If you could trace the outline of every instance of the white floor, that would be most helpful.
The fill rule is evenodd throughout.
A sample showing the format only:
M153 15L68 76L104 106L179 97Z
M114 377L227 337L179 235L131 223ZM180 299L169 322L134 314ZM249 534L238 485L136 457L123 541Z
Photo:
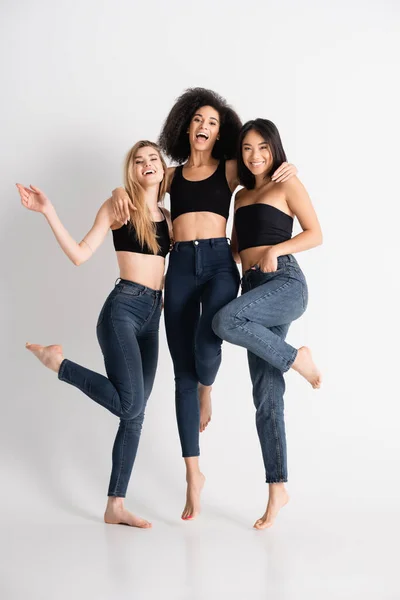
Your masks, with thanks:
M245 510L243 514L223 513L222 508L205 504L201 517L195 522L184 523L176 516L176 506L161 506L158 513L137 505L138 513L153 520L153 530L142 531L121 526L107 526L101 522L101 516L73 506L55 507L44 514L37 510L30 521L25 512L19 519L7 522L4 513L1 528L1 573L0 596L2 600L78 600L83 599L110 600L118 599L207 600L227 599L316 600L398 600L400 596L397 550L400 531L395 513L339 508L316 513L300 508L293 497L272 530L261 532L253 531L250 525L257 515Z

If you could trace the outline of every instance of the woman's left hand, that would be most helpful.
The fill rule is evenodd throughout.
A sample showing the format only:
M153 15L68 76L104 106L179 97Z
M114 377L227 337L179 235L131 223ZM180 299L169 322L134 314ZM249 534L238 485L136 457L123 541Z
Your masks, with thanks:
M268 273L277 271L278 267L278 258L273 246L267 249L258 263L261 272ZM256 267L252 267L253 269Z
M286 181L298 173L296 166L286 162L283 162L281 166L274 172L271 178L275 183L285 182Z

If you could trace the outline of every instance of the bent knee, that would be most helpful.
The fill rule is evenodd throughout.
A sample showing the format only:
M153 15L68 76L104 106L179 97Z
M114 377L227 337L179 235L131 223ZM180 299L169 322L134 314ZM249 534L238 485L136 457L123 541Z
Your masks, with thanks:
M234 315L230 311L229 307L225 307L220 310L214 317L212 321L212 328L215 334L222 339L227 339L228 334L229 330L236 326L236 319Z
M134 402L129 403L126 407L122 407L120 418L125 421L130 421L138 418L143 411L144 405L144 399L139 400L136 398Z

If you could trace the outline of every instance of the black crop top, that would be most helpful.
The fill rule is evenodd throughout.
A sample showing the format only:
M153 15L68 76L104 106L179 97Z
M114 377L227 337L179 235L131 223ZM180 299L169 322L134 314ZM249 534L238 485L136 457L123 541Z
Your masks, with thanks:
M146 246L142 247L139 242L134 228L133 228L130 223L112 231L114 245L115 251L124 251L149 255L153 255L153 252ZM165 217L164 220L159 222L155 222L156 226L156 235L158 243L160 247L157 256L165 257L168 254L170 246L170 238L168 224Z
M275 245L288 240L292 237L293 222L293 218L270 204L256 203L239 207L236 211L234 219L235 228L238 242L238 251L240 252L246 249L259 246Z
M194 212L211 212L222 216L226 219L228 219L232 193L229 188L226 178L225 171L225 161L221 159L215 172L209 177L203 180L197 181L189 181L183 177L183 166L176 167L170 190L171 212L172 221L183 214Z

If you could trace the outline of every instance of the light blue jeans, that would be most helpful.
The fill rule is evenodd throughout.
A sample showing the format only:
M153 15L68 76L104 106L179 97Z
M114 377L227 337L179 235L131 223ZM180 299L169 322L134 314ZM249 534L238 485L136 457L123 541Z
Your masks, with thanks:
M283 396L285 390L284 373L291 367L297 357L297 350L285 341L286 336L291 322L300 317L306 309L308 296L306 280L295 258L291 255L278 257L278 270L271 273L264 273L258 267L246 271L242 279L242 295L228 304L215 315L212 325L215 333L224 340L248 349L248 360L253 389L253 398L256 409L256 424L263 456L267 483L287 482L287 459Z

